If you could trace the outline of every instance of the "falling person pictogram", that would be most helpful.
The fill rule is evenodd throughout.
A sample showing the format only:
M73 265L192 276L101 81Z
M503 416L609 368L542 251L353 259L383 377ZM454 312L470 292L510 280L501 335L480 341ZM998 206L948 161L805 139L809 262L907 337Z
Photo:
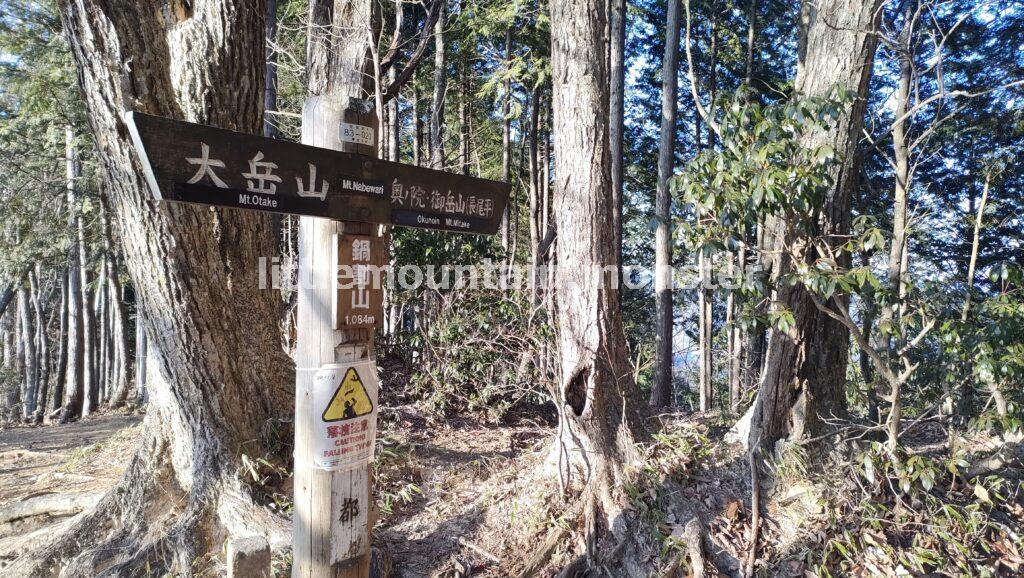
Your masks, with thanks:
M370 414L373 410L373 404L357 371L353 368L349 368L322 415L322 421L327 422L342 421Z

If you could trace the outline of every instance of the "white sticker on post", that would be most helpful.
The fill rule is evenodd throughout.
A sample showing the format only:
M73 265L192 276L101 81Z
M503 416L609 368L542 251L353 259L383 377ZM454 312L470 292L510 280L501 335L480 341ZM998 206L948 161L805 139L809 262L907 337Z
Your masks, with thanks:
M373 146L375 142L374 128L368 126L346 123L340 123L339 138L342 143L353 143L362 145Z
M357 362L325 365L318 370L313 381L312 403L314 430L313 457L312 462L315 467L326 470L348 470L357 468L372 461L374 455L378 407L377 408L379 384L375 362L371 360L362 360Z

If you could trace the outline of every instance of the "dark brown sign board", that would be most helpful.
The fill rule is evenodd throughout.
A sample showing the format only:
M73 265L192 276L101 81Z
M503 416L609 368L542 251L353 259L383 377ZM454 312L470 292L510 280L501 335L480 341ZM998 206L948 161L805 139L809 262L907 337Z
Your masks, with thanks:
M387 264L387 248L382 238L368 235L339 234L337 238L335 261L338 265L338 276L339 288L334 294L335 329L347 327L373 327L379 324L383 317L383 269Z
M152 192L157 199L344 220L470 233L496 234L511 188L510 184L376 159L357 154L330 150L133 112L124 115Z

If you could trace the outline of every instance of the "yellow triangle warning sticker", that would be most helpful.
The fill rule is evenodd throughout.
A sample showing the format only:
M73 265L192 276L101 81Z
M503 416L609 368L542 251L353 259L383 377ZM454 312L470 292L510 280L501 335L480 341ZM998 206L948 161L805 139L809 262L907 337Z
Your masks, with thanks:
M323 422L330 422L346 420L370 414L373 410L373 405L358 373L354 368L349 368L327 407L322 414Z

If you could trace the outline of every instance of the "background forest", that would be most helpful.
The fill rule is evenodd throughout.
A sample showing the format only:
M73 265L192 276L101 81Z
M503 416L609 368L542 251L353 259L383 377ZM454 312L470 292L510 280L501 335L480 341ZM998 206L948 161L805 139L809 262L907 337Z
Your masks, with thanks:
M487 237L395 228L389 232L393 267L492 263L544 271L524 287L388 290L385 322L376 335L383 413L376 466L379 546L401 575L598 575L804 575L1013 575L1024 571L1024 183L1024 6L1012 0L692 0L599 2L403 0L368 2L369 92L380 118L379 157L512 183L513 193L498 236ZM262 43L254 111L225 109L217 76L181 72L206 55L182 44L161 64L122 38L117 60L95 57L97 29L120 39L131 18L95 25L90 2L0 0L0 422L7 431L68 427L97 413L148 413L143 428L170 432L139 451L124 479L158 479L160 466L174 472L183 512L159 530L144 505L152 494L120 484L91 516L74 518L67 537L0 551L25 576L59 564L75 576L103 567L128 575L162 572L218 575L226 530L186 540L184 533L238 485L267 516L276 573L292 565L283 523L291 510L291 398L297 291L286 284L261 310L266 327L247 339L283 345L251 372L271 382L247 428L217 422L204 434L182 408L220 395L214 385L244 376L197 362L176 328L191 327L211 343L234 341L232 316L208 335L199 320L216 317L221 297L166 299L153 288L167 275L180 275L197 295L222 290L170 249L167 269L148 269L140 257L159 208L128 195L112 129L100 105L117 86L96 68L166 67L172 83L201 82L194 105L166 104L168 115L299 142L304 101L317 85L322 1L268 0L249 25L249 43ZM575 307L556 290L559 267L577 246L606 246L627 279L600 331L616 386L591 371L586 417L574 404L567 322ZM588 157L573 147L566 107L594 96L565 88L577 64L601 82L593 147L606 149L607 196L596 200L605 228L578 227L569 214L586 211L573 187ZM295 278L300 220L281 216L245 226L274 234L268 252L285 280ZM209 7L235 1L163 2L147 27L208 17ZM582 428L584 454L611 456L609 468L563 464L567 423ZM70 545L88 529L125 552L108 555ZM599 23L597 46L574 34L572 23ZM436 437L458 445L440 458L427 449ZM580 49L552 55L568 39Z

